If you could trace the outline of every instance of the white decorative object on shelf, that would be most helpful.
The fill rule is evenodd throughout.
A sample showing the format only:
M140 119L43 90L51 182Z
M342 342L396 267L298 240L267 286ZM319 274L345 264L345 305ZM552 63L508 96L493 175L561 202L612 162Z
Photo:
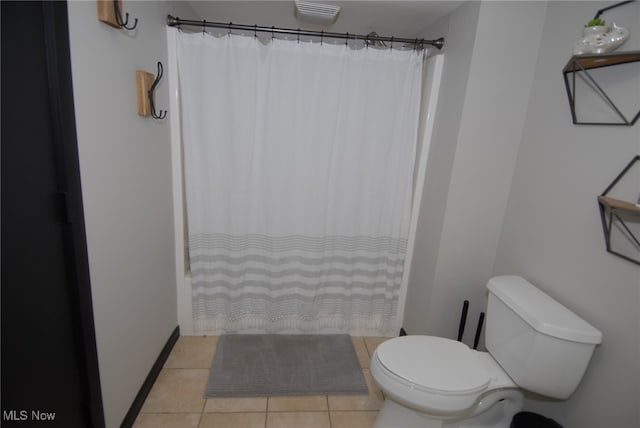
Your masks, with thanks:
M626 28L618 26L616 23L612 23L612 26L601 25L595 26L587 26L583 28L583 37L575 43L573 55L590 54L601 54L613 51L627 40L629 36L629 32Z

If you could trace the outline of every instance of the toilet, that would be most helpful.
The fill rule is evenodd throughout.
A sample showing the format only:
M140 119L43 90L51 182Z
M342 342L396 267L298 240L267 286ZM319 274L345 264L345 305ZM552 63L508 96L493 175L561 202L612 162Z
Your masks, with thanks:
M401 336L382 343L374 352L371 362L371 374L385 395L385 400L374 423L374 428L469 428L474 427L509 428L512 417L523 408L523 390L560 400L570 397L582 379L595 348L602 340L602 333L562 305L524 279L518 276L498 276L489 280L485 342L487 352L474 351L461 342L434 336Z

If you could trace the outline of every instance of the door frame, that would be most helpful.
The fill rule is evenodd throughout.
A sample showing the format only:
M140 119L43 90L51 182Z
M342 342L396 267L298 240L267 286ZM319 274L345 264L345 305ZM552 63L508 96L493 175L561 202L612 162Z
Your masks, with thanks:
M105 422L99 372L87 247L81 186L71 67L67 1L42 1L44 40L44 52L46 64L47 88L49 93L48 112L51 122L50 134L53 147L58 200L60 207L63 238L64 267L68 277L68 296L73 323L72 332L75 342L74 351L80 364L81 388L84 398L85 417L89 422L91 427L104 428ZM23 84L29 84L26 72Z
M49 111L52 116L53 127L52 132L55 146L59 156L57 160L61 182L64 186L67 217L67 229L65 233L67 269L71 279L70 288L72 315L75 320L74 336L79 339L80 361L84 361L85 386L92 427L101 428L105 426L94 321L87 245L81 185L72 78L67 2L48 2L43 3L45 34L45 46L47 58L47 69L50 97Z

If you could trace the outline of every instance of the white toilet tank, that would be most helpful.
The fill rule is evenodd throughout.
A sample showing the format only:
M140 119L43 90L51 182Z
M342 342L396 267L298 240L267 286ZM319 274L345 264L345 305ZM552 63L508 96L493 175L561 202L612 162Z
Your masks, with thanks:
M583 376L596 345L602 342L602 333L562 305L521 277L515 276L499 276L490 279L487 285L489 291L485 342L487 350L517 384L523 388L552 398L566 399L574 392Z

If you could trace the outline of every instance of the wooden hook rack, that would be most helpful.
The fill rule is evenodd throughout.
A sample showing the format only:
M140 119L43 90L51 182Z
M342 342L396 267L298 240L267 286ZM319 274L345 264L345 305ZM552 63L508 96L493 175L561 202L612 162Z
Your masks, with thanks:
M127 12L123 20L122 14L122 0L97 0L97 8L98 20L99 20L115 28L123 28L128 30L132 30L136 28L138 23L137 17L132 25L129 24L129 15Z
M136 73L137 98L138 106L138 114L141 116L150 116L156 119L164 119L168 111L164 110L155 111L154 93L157 86L163 75L163 67L161 62L157 62L158 72L156 76L151 73L145 71L137 70Z

